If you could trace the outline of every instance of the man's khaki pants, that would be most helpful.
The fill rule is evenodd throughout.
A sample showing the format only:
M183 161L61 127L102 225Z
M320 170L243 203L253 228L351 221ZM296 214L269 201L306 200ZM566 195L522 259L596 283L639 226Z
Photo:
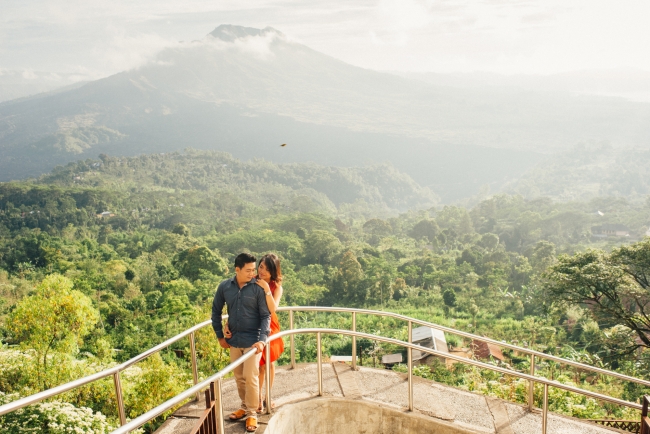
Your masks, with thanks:
M256 417L259 404L259 365L262 354L261 352L255 356L248 358L245 362L234 369L234 374L236 381L239 396L241 400L241 409L245 410L248 417ZM250 348L240 348L230 347L230 362L232 363L241 357Z

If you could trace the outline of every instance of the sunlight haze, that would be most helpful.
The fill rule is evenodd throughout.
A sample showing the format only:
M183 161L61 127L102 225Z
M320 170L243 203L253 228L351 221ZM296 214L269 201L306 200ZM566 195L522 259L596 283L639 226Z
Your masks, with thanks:
M579 70L620 68L650 70L648 53L650 3L641 0L618 2L609 0L577 1L540 0L428 1L411 0L282 2L258 0L245 2L225 1L216 2L192 0L180 3L168 1L115 2L43 0L16 2L3 0L0 35L0 68L80 74L89 78L96 78L141 65L158 49L183 41L199 39L220 24L235 24L260 28L271 26L297 41L351 64L375 70L453 72L489 71L505 74L547 74Z

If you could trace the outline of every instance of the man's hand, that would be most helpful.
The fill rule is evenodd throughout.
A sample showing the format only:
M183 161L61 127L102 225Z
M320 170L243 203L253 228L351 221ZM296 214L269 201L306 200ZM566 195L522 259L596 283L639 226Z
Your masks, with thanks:
M232 334L227 323L228 322L226 322L223 327L223 332L224 336L226 339L230 339L232 336Z
M256 348L256 354L258 354L262 352L264 348L264 343L262 342L257 342L251 346L253 347L251 348Z
M218 340L221 347L225 349L232 347L227 343L225 338L219 338Z

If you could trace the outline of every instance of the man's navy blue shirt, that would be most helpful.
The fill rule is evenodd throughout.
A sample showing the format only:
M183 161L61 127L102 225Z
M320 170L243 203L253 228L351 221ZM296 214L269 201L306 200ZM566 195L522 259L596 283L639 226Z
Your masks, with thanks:
M233 336L226 342L236 348L248 348L257 342L265 342L270 333L270 312L266 302L265 291L256 283L254 278L240 289L235 276L220 283L214 297L212 308L212 326L218 338L223 338L222 315L224 303L226 304L229 317L227 322Z

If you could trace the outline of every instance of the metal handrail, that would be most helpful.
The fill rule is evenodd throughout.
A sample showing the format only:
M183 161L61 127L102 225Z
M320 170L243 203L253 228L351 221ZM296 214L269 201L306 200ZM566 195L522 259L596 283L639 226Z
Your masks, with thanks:
M190 335L191 346L194 347L194 332L195 332L211 324L211 320L207 320L188 329L181 333L134 357L123 363L91 375L82 378L14 401L4 405L0 406L0 415L6 414L26 406L71 390L110 376L114 376L114 380L118 405L118 412L122 423L126 422L124 413L123 404L121 404L121 387L118 374L136 363L158 352L176 342Z
M642 410L642 406L638 404L561 383L541 377L537 377L478 361L395 339L359 332L346 330L322 328L307 328L303 329L285 330L271 336L267 339L266 348L268 352L270 342L288 335L303 334L317 334L318 367L318 395L322 396L323 392L322 379L322 360L320 344L322 334L333 334L357 337L386 343L401 346L412 350L416 350L448 359L519 378L544 385L542 416L542 433L546 434L547 430L548 402L548 387L554 387L589 397L638 410ZM188 398L198 391L206 387L213 381L217 381L219 395L221 391L221 380L237 366L253 355L254 351L250 350L247 354L214 375L153 409L134 419L116 430L111 434L126 434L139 427ZM271 403L270 389L267 385L266 392L267 403ZM409 402L413 401L413 389L409 388ZM408 375L410 382L412 375L412 362L409 366ZM219 432L223 434L223 417L220 421ZM270 414L270 406L265 410Z
M362 309L334 307L291 306L278 308L277 311L289 311L290 330L294 328L294 312L300 311L352 313L352 332L356 332L356 314L365 314L388 317L408 322L408 335L409 345L412 340L412 328L413 324L425 326L445 332L515 350L531 356L529 382L528 406L531 411L534 406L533 394L534 388L534 381L530 378L539 378L534 376L535 368L535 358L545 359L644 385L650 387L650 381L648 381L565 359L503 342L461 331L425 321L390 312ZM126 420L120 378L120 373L134 364L184 338L189 336L192 361L193 381L195 385L192 389L199 385L196 353L194 337L195 332L211 324L210 319L192 327L123 363L94 374L0 406L0 416L26 406L107 377L113 376L119 418L121 425L126 425ZM281 335L290 335L291 366L296 367L295 356L294 334L287 331ZM358 335L352 333L352 366L356 369L356 339ZM413 410L412 391L413 387L412 375L409 375L409 410ZM408 351L408 365L412 366L412 353ZM443 353L444 357L454 359L453 354ZM430 352L426 347L418 347L419 351ZM195 393L198 400L200 388L197 388ZM227 319L227 314L222 316ZM507 371L511 373L517 371ZM215 376L210 378L219 378Z
M650 387L650 381L634 377L566 359L515 345L462 331L421 320L390 312L373 310L351 308L333 307L321 307L303 306L297 307L292 306L288 307L279 307L276 311L303 311L357 313L388 317L405 321L435 329L452 334L488 343L494 344L500 347L510 349L533 356L590 371L641 384Z

